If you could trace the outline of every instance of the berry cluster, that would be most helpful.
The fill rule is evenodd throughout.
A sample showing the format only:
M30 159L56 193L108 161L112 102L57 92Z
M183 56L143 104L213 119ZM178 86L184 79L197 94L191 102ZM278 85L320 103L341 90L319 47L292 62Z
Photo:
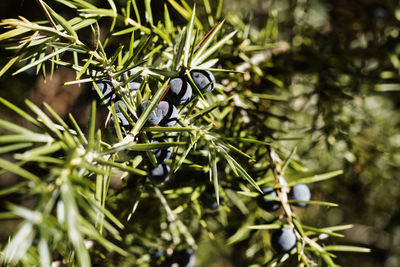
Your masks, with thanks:
M276 190L271 187L265 187L261 189L263 194L257 197L257 204L263 209L269 212L278 210L282 203L271 198L275 198L278 196ZM307 205L305 202L309 201L311 197L310 191L307 185L303 184L297 184L291 188L290 192L288 196L289 200L300 201L298 202L291 203L292 205L300 207L304 207Z
M97 82L96 81L96 85L91 86L91 90L96 99L100 106L104 106L110 104L112 100L113 101L119 100L110 80L105 79ZM140 88L142 81L143 83L143 78L139 76L132 81L128 82L128 86L130 90L137 90ZM124 83L125 82L129 76L135 75L136 71L132 70L130 70L122 75L121 79ZM100 95L97 91L97 87L100 93Z
M288 228L282 228L272 234L271 241L272 247L279 252L287 252L291 250L295 245L297 241L296 236L292 229ZM282 204L279 201L272 199L278 197L277 193L275 189L271 187L263 187L262 190L263 194L257 197L257 202L258 206L265 210L269 212L278 210ZM308 204L305 203L310 200L311 196L310 190L307 185L303 184L297 184L291 188L288 196L289 200L297 201L290 204L300 207L304 207Z
M194 84L198 88L193 88L188 79L184 77L176 77L170 80L170 86L164 98L165 100L159 102L153 110L145 123L146 126L155 126L172 127L178 122L178 110L176 106L187 104L192 98L192 96L197 94L197 89L203 93L207 93L213 91L215 87L215 79L212 73L206 70L192 70L190 74ZM115 101L114 106L118 119L124 135L130 132L133 128L121 109L124 109L125 113L131 117L132 115L122 100L119 100L110 81L106 80L95 83L101 94L96 94L101 105L108 105L111 101ZM170 167L165 163L170 157L172 153L172 148L165 149L155 149L153 152L156 158L158 165L149 169L148 173L148 177L154 184L161 184L168 180L170 171ZM131 90L138 90L143 82L143 78L139 76L127 84ZM143 102L137 107L136 114L139 118L151 101L148 100ZM128 80L130 76L135 75L136 71L132 70L122 75L122 81ZM150 143L166 142L164 140L153 140L149 137ZM92 86L92 91L97 92L96 86ZM111 122L114 120L111 117Z
M155 126L172 127L178 122L178 110L175 106L185 105L189 103L193 95L197 95L199 90L203 93L207 93L213 91L215 87L215 79L213 75L210 71L202 70L192 70L190 73L192 80L197 88L193 88L187 77L176 77L170 80L170 84L169 89L165 95L163 100L158 103L149 116L145 124L147 126ZM114 102L114 107L123 135L127 134L132 130L132 126L124 115L133 116L123 101L118 98L110 81L106 80L102 80L92 87L92 91L96 93L98 102L103 106ZM161 184L165 182L169 179L170 167L166 162L171 156L173 148L169 147L164 149L154 149L153 152L158 164L156 167L150 165L148 172L148 177L151 182L155 184ZM195 262L195 257L193 249L189 248L184 250L175 252L170 256L166 258L164 264L171 266L180 266L193 267ZM210 209L215 210L218 206L215 200L215 193L211 193L208 189L202 199L205 206ZM143 82L143 78L139 76L128 84L131 90L138 90ZM139 118L151 101L148 100L143 102L137 107L136 114ZM163 143L167 141L160 138L154 140L151 134L147 134L150 144ZM122 81L126 81L130 75L134 75L137 72L131 71L123 75ZM97 94L97 87L101 94ZM112 116L111 121L113 126L114 125ZM163 258L164 253L161 252Z
M176 124L178 117L178 111L175 106L184 105L191 101L192 95L196 94L196 90L193 89L188 80L183 77L176 77L171 80L169 89L165 96L165 101L161 101L152 112L146 123L150 126L158 125L166 127L170 127ZM168 157L164 157L159 160L155 154L159 166L149 170L149 179L156 184L160 184L168 180L170 171L170 167L165 162L170 156L172 151L168 150L169 149L153 151L156 155L156 152L161 155L168 155ZM200 71L196 70L191 72L191 76L198 89L205 93L213 90L215 86L215 79L213 75L210 71ZM138 107L138 117L143 112L149 101L145 101Z

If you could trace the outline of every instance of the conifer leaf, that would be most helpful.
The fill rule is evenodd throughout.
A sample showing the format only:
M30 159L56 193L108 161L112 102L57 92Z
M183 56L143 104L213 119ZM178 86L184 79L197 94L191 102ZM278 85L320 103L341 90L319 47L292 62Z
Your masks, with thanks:
M190 47L192 40L191 40L192 38L194 22L195 12L195 8L194 8L189 22L187 26L186 37L185 41L184 56L184 60L183 62L184 66L188 66L190 51Z
M17 56L12 58L11 58L5 66L4 64L4 66L0 71L0 78L11 66L12 68L12 65L21 57Z
M292 181L288 183L289 185L290 186L294 186L293 185L302 183L306 184L309 183L313 183L322 181L333 178L344 173L343 172L342 170L337 170L339 171L334 171L322 174L315 175L302 178L295 180L297 181Z
M249 229L256 230L268 230L275 229L279 229L283 226L280 224L265 224L261 225L256 225L248 226Z
M144 125L155 107L159 102L161 98L164 94L167 87L169 83L168 79L163 85L163 86L159 88L150 101L136 123L131 133L134 136L136 136L140 130Z
M336 251L351 252L366 253L370 253L371 251L371 249L369 248L353 246L341 245L331 245L329 246L324 246L324 249L327 251Z
M257 190L261 193L263 192L261 190L255 181L252 178L237 161L234 160L227 152L223 151L223 154L225 158L226 159L230 162L231 162L238 172L238 173L241 177L245 179Z
M30 147L34 143L16 143L18 144L14 144L3 146L0 147L0 154L8 153L11 152L22 149Z
M11 263L15 264L22 258L31 245L33 241L35 235L35 231L31 222L25 221L21 226L18 231L4 249L3 251L4 257L4 261L7 265Z
M62 27L77 40L78 38L77 34L68 21L61 16L48 6L45 2L41 1L46 8L49 12Z
M206 59L219 49L229 40L235 35L237 31L234 31L232 32L226 36L221 40L214 45L208 49L204 51L204 53L195 58L192 63L193 63L194 66L196 66L200 64Z
M32 173L24 169L13 163L8 161L1 158L0 159L0 168L8 171L18 175L22 177L32 181L36 183L40 183L41 179L39 177Z
M50 253L49 246L45 238L40 238L40 239L38 247L39 251L41 266L46 267L50 267L51 265L51 258Z
M17 71L12 74L15 75L29 69L42 63L49 59L50 59L68 50L72 45L72 44L59 49L55 49L55 51L43 57L38 60L31 63L25 66Z
M92 101L90 117L89 121L88 134L88 149L90 150L94 148L95 142L95 126L96 108L96 102L94 101Z
M36 126L39 126L39 123L32 117L26 112L16 106L10 102L5 99L1 97L0 98L0 102L7 107L12 110L25 119L31 123Z

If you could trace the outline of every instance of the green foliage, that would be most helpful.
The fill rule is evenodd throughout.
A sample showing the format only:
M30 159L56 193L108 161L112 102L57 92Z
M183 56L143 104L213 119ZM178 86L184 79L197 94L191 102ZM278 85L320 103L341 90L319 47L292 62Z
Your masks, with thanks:
M35 22L23 17L3 20L0 24L6 31L0 35L0 44L14 54L0 72L2 76L16 65L22 66L12 74L17 75L33 67L49 79L57 68L69 68L75 72L77 78L64 84L94 85L100 95L96 82L105 79L110 81L117 95L129 109L124 114L133 114L129 120L132 130L125 134L121 128L113 105L107 106L107 116L99 118L103 124L95 123L100 113L94 100L91 104L87 126L79 125L75 117L62 118L46 103L44 111L29 100L25 101L28 112L1 97L0 102L24 120L24 126L0 119L0 152L4 157L0 159L1 173L13 173L21 179L18 183L0 191L0 197L15 194L34 203L32 208L25 207L22 200L7 204L8 211L0 214L3 219L22 219L18 229L2 247L1 258L4 264L14 264L51 266L51 262L60 261L68 265L89 266L99 264L114 266L137 265L154 265L151 254L164 249L168 255L184 247L201 248L203 240L222 240L230 245L231 255L247 254L238 256L238 264L261 266L313 266L318 265L335 266L335 252L369 252L368 248L330 243L326 238L343 237L338 232L349 229L353 225L321 226L305 224L301 212L289 204L297 202L288 198L290 187L299 183L318 183L342 175L343 171L332 168L317 174L302 164L293 141L301 146L305 135L327 131L328 141L336 134L328 120L335 110L330 110L329 98L317 104L321 111L313 119L312 127L290 128L285 126L304 114L286 115L292 105L285 78L271 73L271 54L286 53L295 46L280 39L278 9L272 10L261 28L254 27L239 15L231 14L222 19L222 0L214 2L204 0L192 7L184 1L168 0L161 13L153 9L150 0L143 1L143 9L134 0L122 3L109 0L106 7L79 0L58 0L53 3L36 0L47 20ZM187 104L179 108L178 124L173 127L147 127L145 123L156 106L163 98L169 88L169 80L179 75L185 76L198 94ZM173 147L173 158L169 160L173 174L169 182L156 186L147 179L147 171L158 163L152 150ZM298 241L296 247L289 253L280 254L273 251L270 242L271 230L288 227L294 230ZM255 199L265 185L276 188L283 209L275 213L266 212L257 207ZM190 77L190 70L211 70L217 78L216 91L203 94ZM201 197L209 186L214 188L218 210L213 212L204 207ZM318 199L306 202L310 206L335 208L337 204ZM129 83L140 76L145 78L138 91L129 90ZM140 117L135 110L144 100L151 100ZM149 143L146 133L163 138L167 142ZM72 18L63 17L56 8L69 10ZM125 81L121 76L132 69L137 72ZM112 188L111 182L122 182L121 188ZM173 19L172 12L181 16L185 22ZM321 115L326 123L320 128ZM313 77L304 81L312 83ZM377 87L382 91L388 87Z

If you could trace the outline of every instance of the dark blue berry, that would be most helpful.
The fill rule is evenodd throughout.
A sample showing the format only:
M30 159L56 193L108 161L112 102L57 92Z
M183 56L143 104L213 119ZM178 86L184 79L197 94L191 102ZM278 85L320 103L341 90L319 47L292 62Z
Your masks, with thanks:
M108 104L116 97L114 89L112 86L111 82L107 80L103 80L101 81L96 83L97 86L102 95L102 97L98 94L96 89L94 85L91 88L91 89L93 93L96 97L96 99L101 106L107 105Z
M213 91L215 87L215 78L211 72L206 70L195 70L191 71L191 76L194 82L198 88L202 93L207 93ZM195 89L193 89L193 92L195 93L198 91Z
M270 187L265 187L261 189L263 193L264 194L257 197L257 202L258 206L265 210L269 212L278 210L280 207L280 202L272 199L266 198L263 196L277 197L277 194L274 188Z
M119 100L115 102L114 105L114 106L116 113L122 113L120 106L127 112L128 112L127 106L125 104L122 100Z
M143 77L139 76L132 81L130 81L128 85L131 90L138 90L140 88L141 84L143 81ZM121 79L122 81L126 81L131 76L135 75L138 72L135 70L129 70L122 75Z
M154 168L154 167L151 168L148 173L148 176L151 182L152 182L155 184L161 184L165 182L169 179L170 169L169 165L168 165L164 163L160 163L162 164L158 164L158 166Z
M33 77L37 76L37 67L35 66L33 67L32 67L24 71L23 73L27 75L28 76Z
M161 111L162 115L162 119L159 123L160 126L169 127L171 127L175 125L178 119L178 111L176 107L172 104L166 101L161 101L158 105L158 106Z
M168 265L166 266L187 267L194 267L196 260L196 258L193 249L189 248L186 248L188 249L177 251L175 251L168 260Z
M162 109L160 108L160 104L157 104L156 106L151 113L146 123L147 126L153 126L158 125L163 118L164 117ZM147 100L140 104L137 110L137 114L139 118L140 116L146 108L150 101Z
M120 100L114 103L114 107L116 112L116 116L118 117L120 126L121 126L124 131L123 132L124 135L130 131L132 130L132 126L127 119L122 111L121 112L120 105L121 105L124 110L129 114L131 114L130 113L125 104L122 100ZM113 125L113 121L114 119L112 116L111 118L111 122Z
M295 234L292 229L288 228L281 228L273 233L271 239L271 244L275 251L280 252L288 252L296 245L297 239Z
M211 210L215 210L219 207L217 202L216 197L215 189L212 187L207 187L205 191L202 193L201 197L201 201L204 207ZM220 195L219 198L219 200L220 206L223 202L223 200Z
M164 258L165 252L163 250L159 250L157 251L152 254L152 260L156 261L162 258L163 256Z
M378 21L384 21L387 17L387 13L385 9L381 7L380 7L373 9L373 18Z
M157 148L159 149L153 149L153 152L155 156L158 163L161 163L167 161L170 157L172 153L172 147L168 147L168 148L163 149ZM152 144L162 142L166 142L166 140L162 139L158 140L152 140L151 142Z
M174 105L181 105L185 104L191 99L192 95L192 87L191 87L189 82L182 78L173 78L170 82L170 87L165 97L168 101Z
M302 201L309 201L311 197L311 193L307 185L303 184L297 184L291 188L291 190L289 194L289 199L293 200ZM297 206L301 207L305 207L307 204L308 203L300 202L298 203L293 203L291 204Z
M131 90L138 90L140 88L142 81L137 81L138 79L137 77L136 79L129 83L128 85Z

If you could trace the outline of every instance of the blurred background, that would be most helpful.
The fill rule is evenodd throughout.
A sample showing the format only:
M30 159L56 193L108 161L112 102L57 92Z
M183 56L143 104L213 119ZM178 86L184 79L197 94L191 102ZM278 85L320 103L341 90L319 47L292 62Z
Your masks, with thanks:
M301 140L282 141L281 145L289 151L294 145L298 146L296 159L315 173L319 173L342 169L344 174L334 179L310 185L314 198L337 203L341 206L333 209L314 207L299 212L304 222L317 227L345 224L354 224L354 228L344 232L345 237L336 241L341 244L359 245L371 248L370 254L338 253L337 263L343 266L378 266L393 267L400 266L400 58L400 2L393 0L274 0L228 0L224 2L223 17L242 34L260 44L281 42L288 45L286 49L269 49L263 52L264 59L254 64L255 72L259 67L268 75L256 84L271 92L286 97L290 101L274 103L271 107L271 112L282 116L278 121L275 117L267 120L270 126L280 127L281 131L276 133L276 137L301 136ZM51 80L45 80L33 71L14 76L9 72L0 78L0 96L12 101L15 105L22 106L25 98L29 98L39 105L44 101L50 104L60 115L65 116L70 112L84 124L87 117L87 87L63 86L63 82L74 79L74 72L58 70ZM232 258L232 251L224 244L224 240L217 238L214 242L204 241L198 251L198 266L236 266ZM32 20L44 20L43 16L35 1L0 1L0 18L9 18L21 15ZM13 222L0 220L0 243L6 242L10 233L16 229ZM8 173L0 175L0 190L15 182L16 177ZM14 121L19 120L0 107L0 118ZM6 64L9 52L1 49L0 66ZM258 36L259 31L268 26L271 32L264 38ZM153 6L163 5L165 1L152 1ZM201 1L197 1L200 9L204 11ZM102 1L91 1L100 6ZM177 21L185 22L176 14ZM244 59L238 54L236 60Z

